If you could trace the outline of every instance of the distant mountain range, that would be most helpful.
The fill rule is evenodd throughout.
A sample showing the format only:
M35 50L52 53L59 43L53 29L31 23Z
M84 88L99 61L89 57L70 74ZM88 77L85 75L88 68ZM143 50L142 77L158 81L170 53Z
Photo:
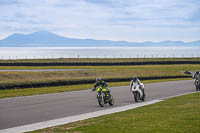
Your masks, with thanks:
M4 39L0 40L0 47L151 47L155 46L159 47L168 46L179 46L177 47L184 46L200 46L200 40L192 42L173 41L153 42L137 42L117 41L102 40L84 39L79 39L63 37L46 31L41 31L37 32L34 32L30 34L24 35L26 34L22 34L16 33L11 35Z

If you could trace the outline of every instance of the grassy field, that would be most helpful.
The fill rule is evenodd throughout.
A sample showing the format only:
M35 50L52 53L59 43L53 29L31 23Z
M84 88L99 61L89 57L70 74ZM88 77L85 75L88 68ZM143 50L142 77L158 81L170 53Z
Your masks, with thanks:
M102 132L111 133L156 133L200 133L200 127L199 125L200 121L200 93L194 93L196 94L191 94L174 98L169 99L165 101L151 105L113 114L103 116L82 121L80 121L69 124L48 128L40 130L34 131L32 133L88 133L104 133Z
M97 77L101 77L105 79L108 78L129 78L133 76L134 75L140 77L162 76L169 76L184 75L183 71L194 71L199 69L200 65L146 65L142 66L81 66L83 67L78 66L68 67L69 66L61 67L45 67L46 68L54 68L58 69L62 68L69 69L94 69L90 71L76 71L54 72L0 72L0 86L3 86L15 84L26 84L46 82L66 81L69 80L85 80L94 79ZM42 67L36 67L41 69L44 67ZM17 69L18 67L14 67L14 69ZM20 66L19 69L22 68Z
M10 60L1 60L0 58L0 63L69 63L84 62L145 62L166 61L200 61L200 58L62 58L58 59L26 59Z
M92 88L94 84L85 84L81 85L76 85L66 86L48 87L34 88L20 89L2 90L0 90L0 99L5 98L13 97L24 96L37 95L42 94L57 93L71 91L75 91L91 89ZM149 80L141 81L144 83L148 83L165 82L169 81L186 80L190 80L191 78L182 78L178 79L171 79L153 80ZM129 82L111 82L110 84L109 82L109 87L120 86L127 86L131 83Z

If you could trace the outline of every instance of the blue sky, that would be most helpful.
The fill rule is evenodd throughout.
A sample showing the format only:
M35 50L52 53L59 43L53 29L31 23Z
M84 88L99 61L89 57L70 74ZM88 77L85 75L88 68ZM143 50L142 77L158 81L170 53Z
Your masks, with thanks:
M162 41L166 40L183 41L187 42L192 41L200 40L200 0L0 0L0 40L13 33L30 33L35 31L46 30L63 36L77 38L89 38L102 40L133 41L143 42L144 41Z

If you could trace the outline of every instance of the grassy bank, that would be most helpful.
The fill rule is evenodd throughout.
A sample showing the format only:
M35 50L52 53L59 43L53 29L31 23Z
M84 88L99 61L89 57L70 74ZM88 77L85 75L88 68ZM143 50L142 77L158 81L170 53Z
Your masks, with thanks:
M43 94L55 93L71 91L85 90L90 89L93 87L93 84L86 84L82 85L78 85L64 86L50 87L34 88L20 89L4 90L0 90L0 99L5 98L13 97L24 96L36 95ZM181 79L171 79L153 80L146 80L141 82L145 83L149 83L164 82L170 81L185 80L189 80L190 78L187 79L183 78L185 79L179 78ZM129 82L113 82L109 83L110 88L111 87L118 86L127 86L131 83Z
M84 66L80 67L76 66L72 67L62 67L60 68L71 69L94 69L90 71L76 71L54 72L0 72L0 86L7 86L15 84L19 85L37 83L46 83L63 81L74 80L89 80L93 79L93 80L97 77L101 77L105 79L122 78L129 78L135 75L139 77L163 76L169 76L184 75L183 71L194 71L199 69L200 65L147 65L143 66ZM56 67L54 68L58 69L61 67Z
M199 127L200 119L200 93L194 93L196 94L191 94L174 98L169 99L165 101L151 105L113 114L103 116L82 121L80 121L69 124L48 128L41 130L31 132L34 133L42 133L47 132L52 133L56 132L61 133L100 133L104 132L109 133L141 133L145 132L152 133L158 132L156 133L185 133L183 132L192 133L196 133L200 132L200 125Z

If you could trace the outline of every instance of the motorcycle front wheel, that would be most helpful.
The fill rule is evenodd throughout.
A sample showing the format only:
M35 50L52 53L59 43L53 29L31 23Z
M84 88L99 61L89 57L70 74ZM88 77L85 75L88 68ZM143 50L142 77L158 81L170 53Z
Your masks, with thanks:
M196 84L195 88L196 86L196 91L198 91L198 86Z
M196 87L197 89L195 90L200 91L200 85L199 83Z
M101 106L99 107L104 107L104 100L102 95L98 95L97 97L99 105Z
M138 102L140 97L140 95L138 91L134 91L136 92L133 92L135 102Z
M145 101L145 95L146 97L144 90L143 91L143 95L141 99L143 101Z

